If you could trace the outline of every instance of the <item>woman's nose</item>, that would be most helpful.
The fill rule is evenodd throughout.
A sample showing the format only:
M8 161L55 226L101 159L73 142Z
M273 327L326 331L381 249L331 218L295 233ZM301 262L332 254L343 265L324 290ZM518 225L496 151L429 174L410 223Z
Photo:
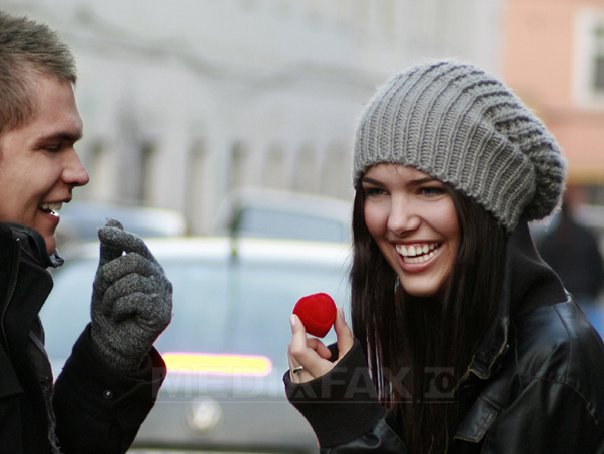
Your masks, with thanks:
M421 219L419 215L413 207L413 204L405 200L393 199L388 219L388 229L395 234L399 235L417 230L420 225Z

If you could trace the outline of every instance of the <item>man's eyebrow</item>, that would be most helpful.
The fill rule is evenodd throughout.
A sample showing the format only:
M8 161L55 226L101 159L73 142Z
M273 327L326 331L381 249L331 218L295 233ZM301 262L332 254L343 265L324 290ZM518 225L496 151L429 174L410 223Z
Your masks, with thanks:
M67 131L57 131L59 132L54 132L40 136L35 142L40 143L52 140L57 140L71 142L76 142L82 138L82 133L74 133Z

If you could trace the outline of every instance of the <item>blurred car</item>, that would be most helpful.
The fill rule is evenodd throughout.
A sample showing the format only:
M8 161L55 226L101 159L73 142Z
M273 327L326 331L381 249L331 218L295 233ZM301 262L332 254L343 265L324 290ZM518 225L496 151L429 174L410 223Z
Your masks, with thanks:
M334 242L350 242L351 234L352 204L343 200L324 196L257 188L247 188L231 193L223 202L219 208L212 234L217 235L229 235L237 237L250 237L273 238Z
M184 216L180 213L174 210L152 207L128 205L95 201L72 201L62 207L60 226L57 231L57 241L60 247L65 245L69 247L74 243L80 243L97 240L97 229L104 224L108 218L114 218L120 220L128 231L132 232L145 237L159 237L180 236L186 234L187 226Z
M281 375L288 369L286 350L290 337L289 316L297 299L310 293L325 292L331 294L338 305L348 307L348 276L349 248L342 244L247 239L211 238L201 239L148 239L148 246L160 262L173 285L173 322L155 343L168 365L168 374L155 406L140 429L131 453L220 452L318 452L316 439L308 423L285 399ZM55 286L41 313L45 330L47 351L56 377L75 340L89 319L89 305L92 282L98 262L98 243L84 247L77 255L67 258L65 265L54 272ZM333 328L324 342L335 342Z

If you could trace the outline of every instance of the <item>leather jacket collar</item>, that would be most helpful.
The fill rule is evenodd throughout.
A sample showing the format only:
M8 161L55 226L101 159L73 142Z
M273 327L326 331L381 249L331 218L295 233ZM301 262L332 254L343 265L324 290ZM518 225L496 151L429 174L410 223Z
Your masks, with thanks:
M541 306L554 304L567 301L569 298L560 280L556 274L540 257L535 247L529 231L528 224L525 219L521 219L518 226L509 238L506 250L506 259L504 281L499 309L499 313L494 326L490 333L483 341L473 359L466 375L472 373L481 379L485 380L491 377L509 346L509 333L511 317L524 313Z

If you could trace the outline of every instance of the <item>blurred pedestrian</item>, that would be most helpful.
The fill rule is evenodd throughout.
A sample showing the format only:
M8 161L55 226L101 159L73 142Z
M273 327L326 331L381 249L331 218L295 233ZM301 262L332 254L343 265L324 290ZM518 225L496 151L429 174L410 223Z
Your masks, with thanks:
M543 218L557 208L564 187L565 163L557 143L544 126L504 84L475 66L452 61L440 61L417 66L395 76L371 99L358 126L354 156L354 250L351 274L351 330L340 313L335 324L338 344L329 348L308 335L297 316L291 316L292 337L288 350L290 371L284 375L287 397L313 426L323 452L438 453L501 453L601 452L604 447L604 345L555 274L538 255L528 229L528 221Z
M75 67L71 51L46 25L0 12L0 190L4 199L0 207L0 452L13 454L72 453L123 453L128 449L141 423L153 405L156 392L165 375L165 365L151 344L169 322L171 315L171 286L160 267L141 240L123 230L119 222L111 220L99 230L101 259L92 290L91 323L83 330L55 384L44 348L44 336L38 313L52 287L52 280L47 268L59 266L62 262L56 251L55 236L61 205L71 200L73 189L88 182L89 176L74 149L74 144L82 136L82 122L74 99Z
M600 333L604 335L604 325L602 324L600 310L598 303L599 294L604 284L604 274L602 257L597 238L587 227L577 220L575 213L576 207L573 196L576 192L575 188L568 189L560 212L548 230L537 242L538 249L542 257L558 274L566 288L588 316Z

